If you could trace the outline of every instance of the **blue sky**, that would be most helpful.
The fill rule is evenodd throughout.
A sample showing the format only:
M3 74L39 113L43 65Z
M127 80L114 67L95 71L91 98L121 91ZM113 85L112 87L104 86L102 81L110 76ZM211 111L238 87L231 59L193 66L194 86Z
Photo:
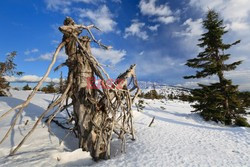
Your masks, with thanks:
M16 63L18 66L18 70L24 71L25 75L20 78L15 77L7 78L11 81L27 81L25 82L37 81L44 73L50 62L50 59L56 47L61 40L62 36L58 29L66 16L70 16L79 24L94 24L100 28L102 32L92 30L97 39L101 39L104 44L110 45L114 48L109 51L103 51L94 44L92 52L102 64L111 65L111 68L106 68L113 78L128 68L130 64L137 63L137 75L139 80L166 83L172 85L178 85L188 87L196 86L197 80L185 80L181 78L185 75L192 74L193 70L184 65L187 59L195 57L200 50L196 45L200 34L204 32L201 25L207 9L216 9L224 20L229 32L225 37L225 42L233 42L238 39L242 40L241 44L228 51L232 54L232 60L244 60L244 62L236 71L225 74L239 85L241 90L250 90L250 59L250 0L244 0L167 0L59 0L9 0L0 2L0 18L1 22L0 41L0 61L4 60L6 53L13 51L17 51ZM67 57L62 50L57 62L57 65L65 61ZM205 83L216 81L216 76L210 78L201 80ZM58 73L51 72L50 78L55 79L59 77L60 70ZM67 76L67 69L63 67L63 75Z

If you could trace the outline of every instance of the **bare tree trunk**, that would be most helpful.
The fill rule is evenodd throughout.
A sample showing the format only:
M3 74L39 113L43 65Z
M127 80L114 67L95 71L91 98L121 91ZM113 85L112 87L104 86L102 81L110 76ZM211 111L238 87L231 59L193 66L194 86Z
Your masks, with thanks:
M96 133L100 130L94 125L101 126L101 122L103 118L102 114L97 113L97 92L96 88L91 86L92 82L94 82L95 75L90 63L87 58L87 55L83 54L74 46L78 44L74 40L70 40L69 44L66 47L66 53L72 56L68 59L67 64L69 68L69 73L73 73L73 77L74 79L70 96L71 96L72 100L74 116L76 123L76 128L78 133L79 143L79 147L83 149L83 151L90 151L91 155L96 159L105 159L110 157L106 157L106 151L103 147L104 143L101 138L108 138L105 136L101 136ZM90 41L89 37L85 36L80 38L81 43L84 48L87 52L91 54L90 47ZM99 146L98 148L97 143Z
M3 114L0 119L16 109L20 109L14 121L5 136L0 143L4 141L8 136L9 132L14 128L15 122L28 104L34 95L48 75L52 67L56 60L56 56L65 44L65 51L68 56L66 62L58 66L56 69L58 69L65 64L68 68L68 82L65 90L59 98L50 105L49 105L47 110L42 114L36 122L33 127L15 149L11 152L11 156L15 153L36 128L38 124L52 108L57 107L57 108L47 120L48 126L50 126L50 122L54 119L57 114L67 108L68 104L64 105L64 102L70 98L72 99L73 111L72 117L75 122L74 131L79 139L79 147L84 151L89 151L94 160L110 158L110 144L113 133L117 135L121 142L122 147L121 151L125 153L126 135L129 133L134 141L135 137L133 124L132 105L134 100L140 92L135 73L135 65L133 65L125 72L120 75L115 82L108 83L105 81L110 79L108 75L96 59L91 53L90 42L92 41L96 42L99 46L105 49L110 49L95 39L89 28L97 28L93 25L88 26L80 25L76 25L71 18L65 18L64 25L58 28L64 34L62 42L58 47L54 55L52 62L43 78L38 84L35 89L24 103L17 106ZM78 37L84 28L89 32L91 39L88 36ZM95 78L99 77L102 81L99 88L96 89ZM134 87L128 90L128 78L133 82ZM136 91L132 99L131 94L136 88Z

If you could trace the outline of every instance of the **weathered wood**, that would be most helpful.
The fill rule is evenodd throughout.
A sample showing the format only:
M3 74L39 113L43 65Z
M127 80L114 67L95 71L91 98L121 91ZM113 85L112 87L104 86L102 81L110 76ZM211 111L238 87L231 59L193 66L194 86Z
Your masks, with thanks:
M150 126L154 123L155 117L156 116L154 116L151 121L148 127L152 127Z
M125 145L125 135L129 132L132 136L133 141L135 138L133 126L131 106L133 101L130 96L130 92L137 88L136 97L140 91L136 80L135 69L136 65L132 65L125 73L119 75L115 83L107 84L102 73L103 72L108 79L110 79L108 75L91 53L90 43L91 39L85 36L78 38L79 33L82 30L83 26L75 25L75 23L69 19L68 23L58 29L64 34L63 40L67 42L65 49L66 53L69 57L66 63L69 69L69 73L73 73L74 85L72 86L71 95L74 111L79 140L79 147L86 151L90 151L93 158L97 160L110 158L110 143L113 131L120 131L118 136L122 141L122 145ZM100 89L95 89L96 87L94 80L97 77L101 78L103 82ZM131 78L133 79L134 87L129 91L127 87L128 83L127 80ZM88 87L89 79L92 79L91 88ZM123 146L123 152L126 146ZM90 34L93 39L92 32ZM119 114L116 112L120 111Z
M48 69L48 70L33 92L29 96L26 102L17 106L4 114L1 118L16 109L20 109L4 139L1 142L6 139L6 138L15 125L15 123L19 116L30 101L34 94L48 75L56 59L56 56L61 49L65 44L65 51L68 57L67 61L55 69L57 69L64 65L68 66L68 82L65 90L60 97L50 104L45 112L41 114L33 127L14 150L9 153L13 156L35 129L38 124L51 109L55 107L58 107L47 120L48 126L50 131L50 123L56 115L65 108L71 120L75 121L75 127L70 128L76 135L79 139L79 147L84 151L89 151L94 160L105 159L110 158L110 143L114 133L121 141L121 151L125 153L126 137L127 135L131 135L133 141L135 138L133 123L132 104L134 100L140 92L137 82L135 71L136 65L132 65L127 71L118 76L115 81L111 81L109 76L91 52L90 43L92 41L96 43L101 47L108 50L110 47L104 45L95 39L90 29L93 28L97 28L93 25L88 26L80 25L76 25L72 19L67 17L64 22L64 25L59 28L59 29L63 34L62 42L56 51L51 64ZM67 102L70 97L72 99L73 113L69 114L67 108ZM91 36L79 36L84 29L88 31ZM102 80L98 88L95 82L98 77ZM132 82L133 86L130 90L128 86ZM131 93L136 90L133 99ZM66 100L66 105L64 103Z
M0 144L8 137L10 132L13 130L16 123L18 119L22 113L25 107L27 107L30 102L32 98L41 86L43 82L44 81L45 81L49 74L53 66L56 61L56 58L59 52L65 44L65 42L62 42L58 47L55 52L52 60L51 63L48 68L45 74L41 80L38 83L34 89L31 93L27 98L26 101L9 110L2 115L1 114L0 120L4 118L5 116L14 111L18 109L20 109L19 110L13 120L10 127L6 133L3 138L0 142Z

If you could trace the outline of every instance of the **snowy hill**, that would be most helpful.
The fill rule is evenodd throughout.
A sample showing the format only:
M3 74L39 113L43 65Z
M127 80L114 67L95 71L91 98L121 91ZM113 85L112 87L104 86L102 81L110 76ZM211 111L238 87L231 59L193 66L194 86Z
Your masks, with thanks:
M186 95L190 93L190 89L182 87L175 86L171 86L166 84L162 84L154 82L150 82L140 81L138 83L140 87L141 88L143 93L146 93L151 90L154 89L160 94L165 95L163 96L167 97L167 95L171 94L175 96L179 95L184 94Z
M134 106L136 137L136 141L127 140L127 149L125 154L120 154L120 141L113 139L112 144L112 158L106 161L94 162L87 152L83 152L77 148L78 143L73 134L68 136L60 146L59 143L67 133L55 124L52 125L52 130L56 135L50 135L45 125L41 124L31 136L24 144L15 156L8 157L9 150L17 144L32 126L37 117L48 105L54 96L49 94L38 93L33 99L31 104L26 109L20 120L15 127L15 131L11 133L9 137L0 147L0 167L15 166L85 166L129 166L133 167L156 166L243 166L249 166L250 162L250 128L234 127L227 127L209 122L205 122L196 114L190 112L192 109L188 103L177 101L155 100L145 100L145 107L143 112L137 112ZM4 112L25 100L28 95L29 91L12 91L13 97L0 97L0 115ZM0 137L2 138L9 126L14 113L4 120L0 121ZM155 115L155 120L151 127L148 126ZM27 125L24 123L29 120Z

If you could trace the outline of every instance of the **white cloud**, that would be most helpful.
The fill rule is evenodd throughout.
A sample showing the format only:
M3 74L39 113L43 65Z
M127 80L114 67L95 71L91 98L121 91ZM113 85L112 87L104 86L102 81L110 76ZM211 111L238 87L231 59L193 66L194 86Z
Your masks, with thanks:
M59 10L61 8L65 8L67 6L71 5L72 1L68 0L45 0L46 5L47 3L47 8L53 10Z
M193 20L192 18L188 18L180 27L182 28L183 27L185 29L178 32L173 32L173 35L179 38L179 45L183 47L180 48L186 53L188 57L192 56L192 57L198 53L200 49L197 45L198 44L198 40L200 37L200 36L204 31L202 25L202 19Z
M144 40L147 40L148 39L148 35L147 32L142 30L142 29L145 25L145 23L141 23L137 21L134 21L130 26L125 29L125 33L124 38L127 38L129 36L135 36Z
M218 82L216 80L210 79L204 79L200 80L190 81L184 82L183 84L179 84L175 86L179 86L192 89L194 88L198 88L198 83L207 85L213 83Z
M174 16L174 15L172 11L168 5L166 2L166 4L162 4L157 6L156 2L158 1L156 0L141 0L139 4L140 12L144 15L146 15L151 17L155 17L157 18L153 20L156 21L166 24L168 24L173 22L178 19Z
M248 43L244 43L246 44L240 43L242 44L238 45L237 50L241 51L245 51L250 52L250 42Z
M219 12L225 21L229 24L230 24L230 28L234 31L246 30L250 31L250 26L249 22L250 16L249 17L250 11L250 1L248 0L236 0L238 1L232 0L209 0L211 1L205 0L190 0L189 4L193 7L195 7L202 10L203 12L207 12L208 9L214 9Z
M77 2L90 3L104 2L106 1L103 0L73 0L71 1Z
M52 60L52 59L54 52L50 52L43 54L38 57L32 57L25 59L25 61L29 61L29 62L41 60L45 60L49 61ZM59 53L57 57L57 60L66 60L67 58L67 56L64 49L62 49Z
M114 65L118 63L123 60L126 54L126 51L124 50L113 50L115 49L108 50L104 50L100 48L92 48L91 50L93 55L103 63L107 62L112 64Z
M145 59L145 57L139 61L138 60L138 64L141 65L138 67L140 71L140 75L144 76L157 75L162 75L164 76L166 72L171 70L173 73L173 70L175 70L179 63L178 62L177 64L178 60L175 60L171 57L167 56L159 58L158 56L154 58L149 60Z
M105 2L105 0L45 0L46 6L47 4L47 9L54 11L59 11L63 13L64 14L70 14L71 8L70 8L73 3L85 3L89 4L87 3L97 4L99 2Z
M148 28L152 31L157 31L160 25L158 24L157 24L153 26L148 26Z
M141 51L139 54L140 56L144 54L144 51Z
M122 0L112 0L112 2L118 3L122 3Z
M135 62L139 65L137 66L138 70L138 74L141 76L149 76L153 77L155 75L159 76L166 77L166 75L171 74L180 69L180 64L181 60L176 58L172 58L172 57L167 55L160 50L152 50L148 51L145 51L141 52L135 56L133 62Z
M250 26L249 23L241 22L235 22L237 21L233 22L229 25L230 30L231 29L237 31L241 31L244 30L242 31L246 30L250 30Z
M250 74L249 76L250 72L250 69L238 69L234 71L226 72L225 75L226 77L231 79L233 80L233 84L235 84L239 85L239 89L242 90L250 90Z
M7 76L5 76L5 79L9 82L21 82L34 83L38 82L43 78L36 75L25 75L21 77ZM58 78L54 78L52 79L48 77L45 81L46 82L51 82L51 81L55 83L59 83L59 79Z
M161 16L171 15L172 13L172 12L168 5L167 4L163 5L156 6L156 1L158 0L141 0L139 4L140 9L142 14L144 15L148 15L150 16L154 15Z
M159 17L153 21L158 21L165 24L173 23L176 19L175 17L171 16L163 16Z
M51 44L56 45L57 45L61 42L57 40L53 40L52 39Z
M226 71L225 76L227 79L231 79L233 82L233 84L239 85L239 89L243 91L246 90L250 90L250 75L250 70L236 70L234 71L227 72ZM199 83L204 84L208 84L218 82L218 77L216 76L211 76L210 79L195 79L187 81L182 84L178 84L181 86L189 88L197 88L198 86L197 84Z
M27 50L23 53L26 55L28 55L32 53L36 53L40 51L36 48L35 48L31 50Z
M114 27L118 24L113 20L113 16L109 9L106 5L104 5L102 6L96 10L86 9L78 9L79 13L79 17L82 18L88 18L92 22L99 28L104 32L107 32L114 31Z
M192 18L187 19L185 22L184 22L182 26L186 27L187 28L183 31L179 32L175 32L175 35L180 36L191 36L189 37L199 36L204 32L202 26L202 19L198 19L193 21Z
M71 9L67 7L65 7L61 9L61 12L66 15L69 15L71 13Z
M105 6L106 0L45 0L45 1L47 5L47 9L50 10L60 12L66 15L73 13L77 16L78 22L83 22L83 19L88 19L87 21L88 23L92 23L94 24L104 32L110 32L115 30L115 26L117 25L116 21L112 18L115 18L106 5ZM99 6L99 8L90 9L77 7L73 6L77 3L90 3L96 5L94 6ZM121 3L121 0L112 0L112 2L117 3Z

